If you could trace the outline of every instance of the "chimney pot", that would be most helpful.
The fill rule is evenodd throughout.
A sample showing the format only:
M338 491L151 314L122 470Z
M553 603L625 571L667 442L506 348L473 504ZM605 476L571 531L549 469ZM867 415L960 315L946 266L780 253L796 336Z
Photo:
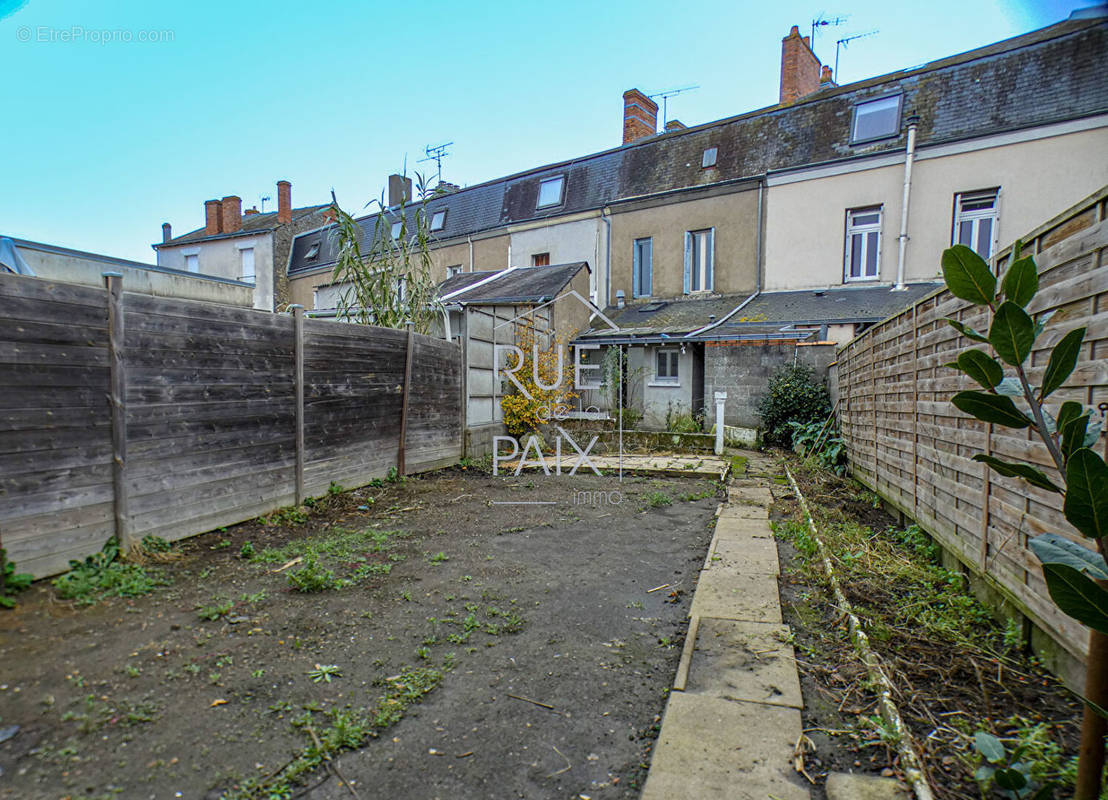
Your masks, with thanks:
M789 35L782 40L781 69L779 103L791 103L818 90L820 85L821 65L810 46L809 37L800 36L798 27L794 25L791 29Z
M292 220L291 183L286 180L277 181L278 207L278 222L282 224L289 224Z
M657 117L658 105L638 89L631 89L623 93L624 110L623 123L623 145L643 138L655 135L657 131Z
M390 207L394 207L412 200L412 190L413 186L412 179L395 173L389 176L388 181L388 201Z
M172 238L172 228L170 223L166 222L162 224L163 243L169 242Z
M221 200L222 210L222 233L234 233L241 230L242 219L241 208L241 198L237 196L226 196Z
M256 214L260 213L257 207L253 205L253 207L247 209L243 212L244 216L256 215Z
M221 201L217 199L205 201L205 235L211 236L221 233L223 224L222 217L222 206Z

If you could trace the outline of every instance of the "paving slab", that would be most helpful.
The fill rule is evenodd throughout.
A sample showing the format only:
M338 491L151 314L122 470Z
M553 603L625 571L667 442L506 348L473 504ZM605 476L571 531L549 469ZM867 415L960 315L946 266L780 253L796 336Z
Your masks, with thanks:
M684 691L734 701L749 701L802 709L803 704L792 644L788 643L790 632L787 625L701 618L696 631L696 638Z
M756 703L736 702L694 694L676 692L671 694L656 746L648 778L641 796L642 800L766 800L773 797L783 800L809 800L810 794L793 768L791 761L795 744L801 733L801 714L795 709Z
M717 570L725 570L752 575L780 575L780 566L776 544L772 538L756 536L727 534L719 533L713 541L711 553L707 561L707 568Z
M715 531L717 536L739 540L744 540L750 538L763 538L772 540L774 533L768 518L742 517L721 513L717 519Z
M827 800L909 800L910 795L907 789L895 779L846 773L833 773L827 776L825 787Z
M727 517L751 519L769 519L768 508L764 505L726 504L721 508L720 517Z
M757 505L770 505L773 501L772 492L767 488L762 485L756 486L735 486L733 485L728 487L728 501L732 503L750 504Z
M737 574L730 570L719 570L710 568L701 572L690 611L690 616L694 616L773 623L782 623L777 576L770 574Z

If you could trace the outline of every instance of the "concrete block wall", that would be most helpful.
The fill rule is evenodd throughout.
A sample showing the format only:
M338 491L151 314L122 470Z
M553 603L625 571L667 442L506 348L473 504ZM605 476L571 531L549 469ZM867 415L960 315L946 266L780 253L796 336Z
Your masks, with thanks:
M704 384L706 403L720 390L728 394L725 407L725 424L748 428L757 428L761 425L757 413L758 404L767 391L770 379L777 370L786 364L799 363L812 367L819 379L826 382L829 365L836 359L836 346L832 344L803 345L792 342L779 344L751 343L736 341L707 342L704 361Z

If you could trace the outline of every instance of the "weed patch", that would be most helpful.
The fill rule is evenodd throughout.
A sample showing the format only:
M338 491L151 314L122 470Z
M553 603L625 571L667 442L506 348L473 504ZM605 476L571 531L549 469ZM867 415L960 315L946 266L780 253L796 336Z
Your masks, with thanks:
M148 594L158 586L165 584L165 580L155 569L120 560L118 542L113 536L99 552L88 557L83 561L70 561L70 571L55 579L53 584L60 598L74 601L83 605L91 604L107 597L133 597Z

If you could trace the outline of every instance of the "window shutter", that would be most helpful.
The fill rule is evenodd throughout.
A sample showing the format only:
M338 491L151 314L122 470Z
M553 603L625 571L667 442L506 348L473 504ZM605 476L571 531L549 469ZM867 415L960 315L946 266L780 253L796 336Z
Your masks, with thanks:
M633 273L632 277L633 281L632 294L633 298L641 296L640 274L641 266L641 252L642 246L637 242L633 242Z
M646 249L647 256L648 256L643 275L644 279L641 287L642 291L645 296L652 296L652 266L653 258L652 237L648 242Z
M710 291L714 291L714 227L708 230L707 239L706 272L704 289Z
M685 236L684 262L683 283L683 290L685 294L690 293L690 289L692 254L692 234L687 232Z

